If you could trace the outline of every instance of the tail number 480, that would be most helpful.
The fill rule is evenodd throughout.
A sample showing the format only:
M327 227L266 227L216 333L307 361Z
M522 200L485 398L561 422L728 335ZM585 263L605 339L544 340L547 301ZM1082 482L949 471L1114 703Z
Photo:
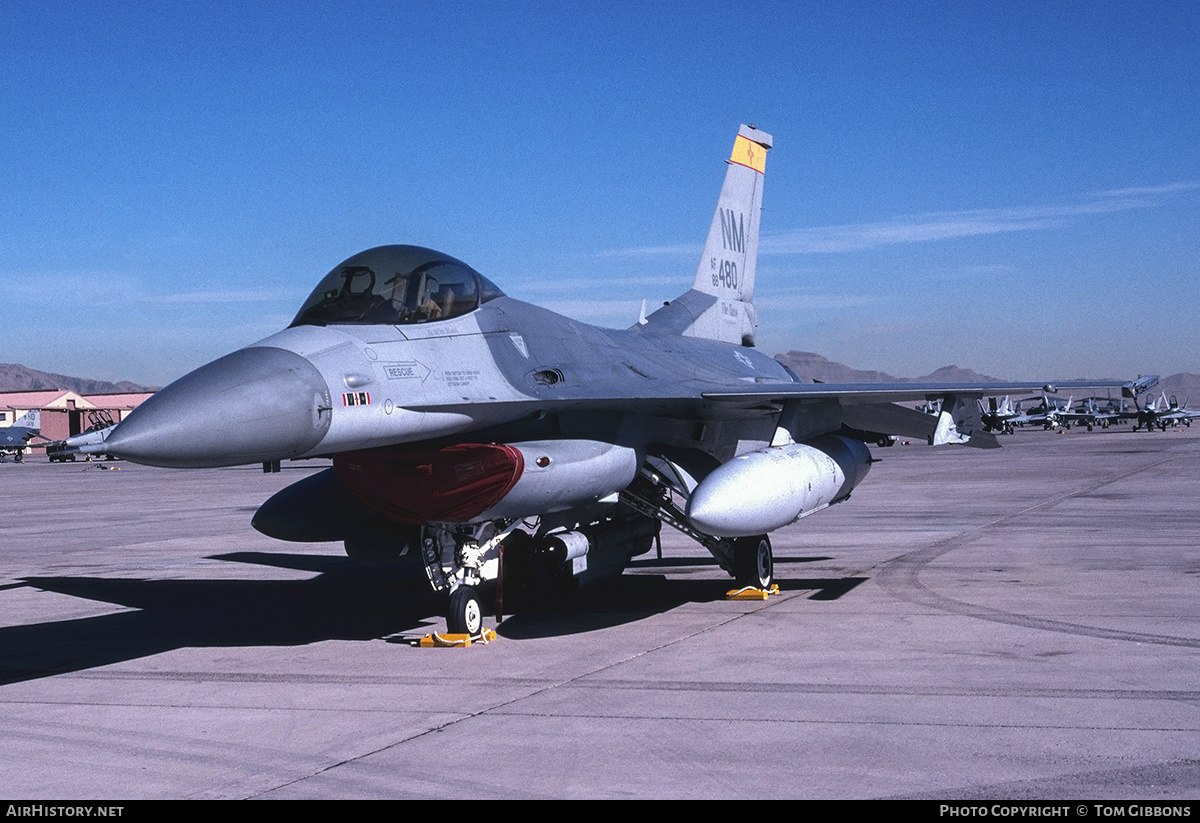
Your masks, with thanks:
M721 260L718 267L717 260L713 258L712 286L723 286L727 288L736 289L738 285L738 276L737 265L733 261Z

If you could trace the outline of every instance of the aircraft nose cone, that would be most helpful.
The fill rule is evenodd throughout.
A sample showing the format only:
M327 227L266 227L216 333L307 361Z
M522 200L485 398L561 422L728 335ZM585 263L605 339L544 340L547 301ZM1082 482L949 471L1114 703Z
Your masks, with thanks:
M163 467L216 467L286 459L306 453L317 446L329 428L331 417L330 389L318 371L308 360L290 351L269 347L254 347L236 351L194 371L156 393L116 427L106 441L105 451L134 462Z

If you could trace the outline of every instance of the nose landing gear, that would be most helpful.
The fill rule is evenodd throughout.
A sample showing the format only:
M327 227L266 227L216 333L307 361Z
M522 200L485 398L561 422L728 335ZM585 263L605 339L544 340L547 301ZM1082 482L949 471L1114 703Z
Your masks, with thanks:
M474 637L479 636L483 629L483 609L478 594L472 586L460 585L450 593L447 619L448 631L452 634L464 634Z

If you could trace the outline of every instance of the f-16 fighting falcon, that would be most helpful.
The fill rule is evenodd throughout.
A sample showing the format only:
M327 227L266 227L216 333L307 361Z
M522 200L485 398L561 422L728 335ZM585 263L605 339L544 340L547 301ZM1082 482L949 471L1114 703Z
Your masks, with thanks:
M19 463L23 462L24 452L30 441L36 437L45 440L40 434L40 416L37 410L28 412L10 426L0 428L0 462L5 462L5 454L13 453L15 462Z
M509 297L487 277L448 254L412 245L382 246L355 254L322 278L287 329L190 372L141 405L100 444L85 445L135 462L166 467L218 467L330 456L332 467L291 485L259 507L252 524L266 535L292 541L340 541L351 558L377 562L417 554L435 590L447 593L450 631L477 634L487 608L546 588L567 590L622 571L632 557L650 550L663 522L704 544L723 569L742 583L767 589L774 575L770 532L846 499L867 474L873 458L865 444L888 434L927 438L931 444L997 445L982 428L976 401L980 396L1054 389L1044 383L978 384L808 384L754 346L758 314L753 303L765 162L773 137L751 125L739 129L692 288L626 330L599 329ZM940 415L929 416L892 402L940 399Z

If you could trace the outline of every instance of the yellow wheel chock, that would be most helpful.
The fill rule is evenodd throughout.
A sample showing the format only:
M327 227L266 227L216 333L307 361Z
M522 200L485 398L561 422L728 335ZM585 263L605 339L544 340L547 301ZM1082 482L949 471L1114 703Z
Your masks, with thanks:
M426 635L420 639L417 645L421 648L454 648L471 646L475 642L486 644L496 640L497 636L493 630L485 629L480 634L473 636L469 634L451 633L433 633Z
M752 586L748 586L733 590L727 591L726 596L726 600L759 601L764 601L771 595L775 595L779 593L779 588L777 584L772 584L769 589L762 589Z

